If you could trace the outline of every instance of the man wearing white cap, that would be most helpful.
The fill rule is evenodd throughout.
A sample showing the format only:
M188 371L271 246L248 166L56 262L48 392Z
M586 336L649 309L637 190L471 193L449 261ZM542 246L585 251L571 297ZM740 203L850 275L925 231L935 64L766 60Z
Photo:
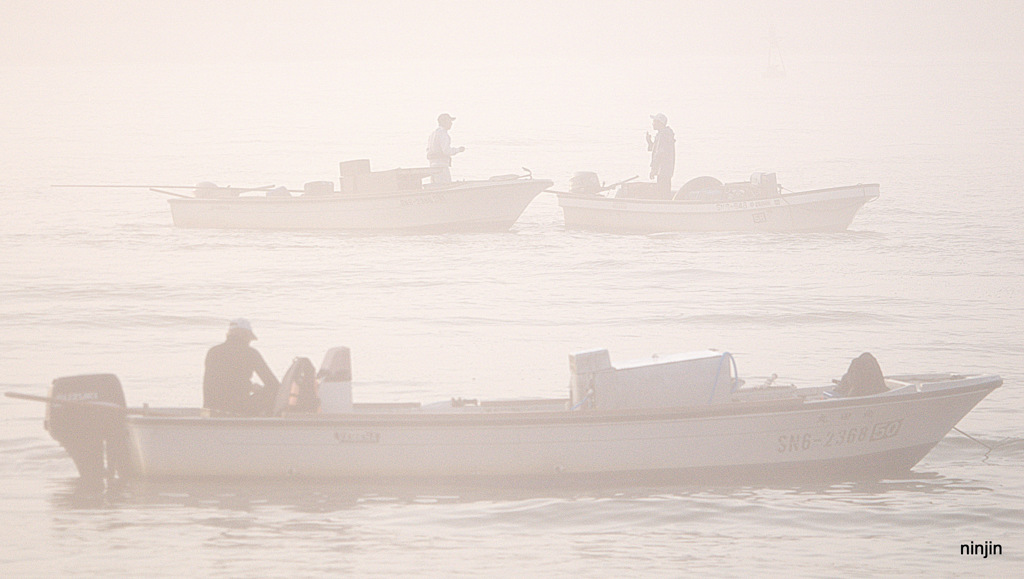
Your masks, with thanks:
M455 118L446 113L438 116L438 127L429 135L426 154L430 167L439 169L437 173L431 177L431 183L451 183L450 169L453 155L465 151L465 147L451 148L451 139L448 133Z
M230 321L225 342L211 348L206 355L203 387L204 399L203 407L215 411L238 415L252 416L268 414L271 409L280 384L258 351L251 346L250 342L257 339L248 320L240 318ZM255 385L250 381L255 372L263 382L263 386Z
M650 179L657 178L657 190L660 198L667 199L672 199L671 180L674 172L675 158L675 140L674 133L671 128L667 126L667 117L663 114L659 113L651 116L653 128L657 132L653 140L649 132L646 136L649 150L652 154Z

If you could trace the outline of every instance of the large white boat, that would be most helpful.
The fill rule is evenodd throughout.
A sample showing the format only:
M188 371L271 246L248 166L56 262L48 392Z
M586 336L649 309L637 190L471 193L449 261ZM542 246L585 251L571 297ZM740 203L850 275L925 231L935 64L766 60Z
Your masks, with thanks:
M369 160L341 162L340 188L335 189L333 181L316 181L305 184L302 190L266 187L254 189L219 187L211 183L198 184L190 196L157 188L153 189L173 196L169 201L174 225L185 228L259 229L291 230L333 230L360 233L430 233L507 231L537 195L552 185L550 180L534 179L529 175L501 175L486 180L460 181L444 184L424 184L424 180L438 171L432 168L394 169L386 171L371 171Z
M600 186L594 173L576 173L569 192L558 193L558 201L563 211L566 228L615 233L701 232L716 231L811 232L831 232L847 230L860 207L879 196L879 184L864 184L796 192L782 192L774 174L754 173L749 182L725 183L711 177L700 177L692 180L677 191L670 191L668 195L659 195L655 184L629 181L609 187Z
M435 404L353 403L348 348L331 348L315 382L321 408L305 412L289 410L288 395L310 386L310 373L287 372L274 411L263 417L216 416L197 408L125 408L122 386L113 374L65 377L55 380L49 397L19 396L48 401L46 428L72 455L83 477L103 477L112 467L126 475L145 478L203 477L346 478L372 481L395 480L533 479L570 481L600 477L613 480L701 482L723 475L731 479L773 477L861 479L897 475L913 467L983 398L1003 383L997 375L926 374L883 377L873 356L861 355L837 384L803 388L771 385L744 387L731 354L715 351L701 351L613 365L606 349L570 354L571 376L569 398L536 400L448 400Z

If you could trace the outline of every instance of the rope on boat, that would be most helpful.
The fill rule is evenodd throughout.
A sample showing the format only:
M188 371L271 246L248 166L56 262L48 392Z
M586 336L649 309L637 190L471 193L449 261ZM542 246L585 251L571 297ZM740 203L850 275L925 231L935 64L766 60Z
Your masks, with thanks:
M995 447L989 445L983 442L954 426L953 429L954 430L971 440L985 447L991 451L995 449Z
M792 205L785 196L786 195L781 192L785 191L791 194L795 193L794 191L787 189L789 188L783 187L780 183L779 187L780 197L787 206L791 206Z
M954 426L952 429L961 434L970 440L988 449L983 460L983 462L988 460L990 453L1001 447L1020 441L1020 438L1011 438L1005 439L994 445L989 445L984 442Z
M587 388L585 396L577 403L571 407L571 411L575 411L590 403L591 408L593 405L592 400L595 394L596 380L596 376L592 373L587 376L585 387L586 386Z
M732 378L730 392L735 391L738 383L738 369L734 357L728 352L723 352L720 361L711 390L711 393L708 400L708 404L712 404L714 400L718 387L721 369L727 363L731 365L731 371L730 378Z
M577 410L590 400L594 392L593 388L589 388L587 392L586 396L570 409L573 411Z

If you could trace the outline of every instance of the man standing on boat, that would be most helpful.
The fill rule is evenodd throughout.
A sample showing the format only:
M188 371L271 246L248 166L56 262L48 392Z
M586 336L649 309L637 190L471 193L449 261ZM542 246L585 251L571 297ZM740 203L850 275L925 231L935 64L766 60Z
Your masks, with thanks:
M250 342L257 339L248 320L240 318L230 321L225 342L211 348L206 355L203 386L204 400L202 407L236 415L253 416L270 414L280 384L258 351L251 346ZM264 386L260 387L250 382L255 372L263 382Z
M675 159L675 139L673 130L667 126L667 117L663 114L659 113L651 116L652 124L656 134L653 140L650 133L646 134L648 149L652 154L650 178L653 179L657 178L657 190L659 199L672 199L671 182L674 171Z
M431 177L431 182L440 184L451 183L450 169L453 155L465 151L465 147L451 148L451 141L448 131L452 128L452 124L455 118L445 112L438 116L438 127L429 135L426 153L430 167L439 169L438 173Z

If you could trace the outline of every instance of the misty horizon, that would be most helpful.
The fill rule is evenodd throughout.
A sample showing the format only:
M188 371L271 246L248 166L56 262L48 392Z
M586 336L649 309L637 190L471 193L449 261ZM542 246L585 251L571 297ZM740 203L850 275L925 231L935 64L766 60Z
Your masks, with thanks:
M242 62L364 60L456 61L465 59L575 62L624 57L680 60L727 56L763 59L770 39L775 38L787 60L877 56L901 60L970 55L987 58L1016 59L1024 50L1019 31L1024 17L1015 2L829 2L724 2L427 2L385 1L366 5L328 2L36 2L17 0L0 5L3 39L0 43L0 63L11 65L51 65Z

